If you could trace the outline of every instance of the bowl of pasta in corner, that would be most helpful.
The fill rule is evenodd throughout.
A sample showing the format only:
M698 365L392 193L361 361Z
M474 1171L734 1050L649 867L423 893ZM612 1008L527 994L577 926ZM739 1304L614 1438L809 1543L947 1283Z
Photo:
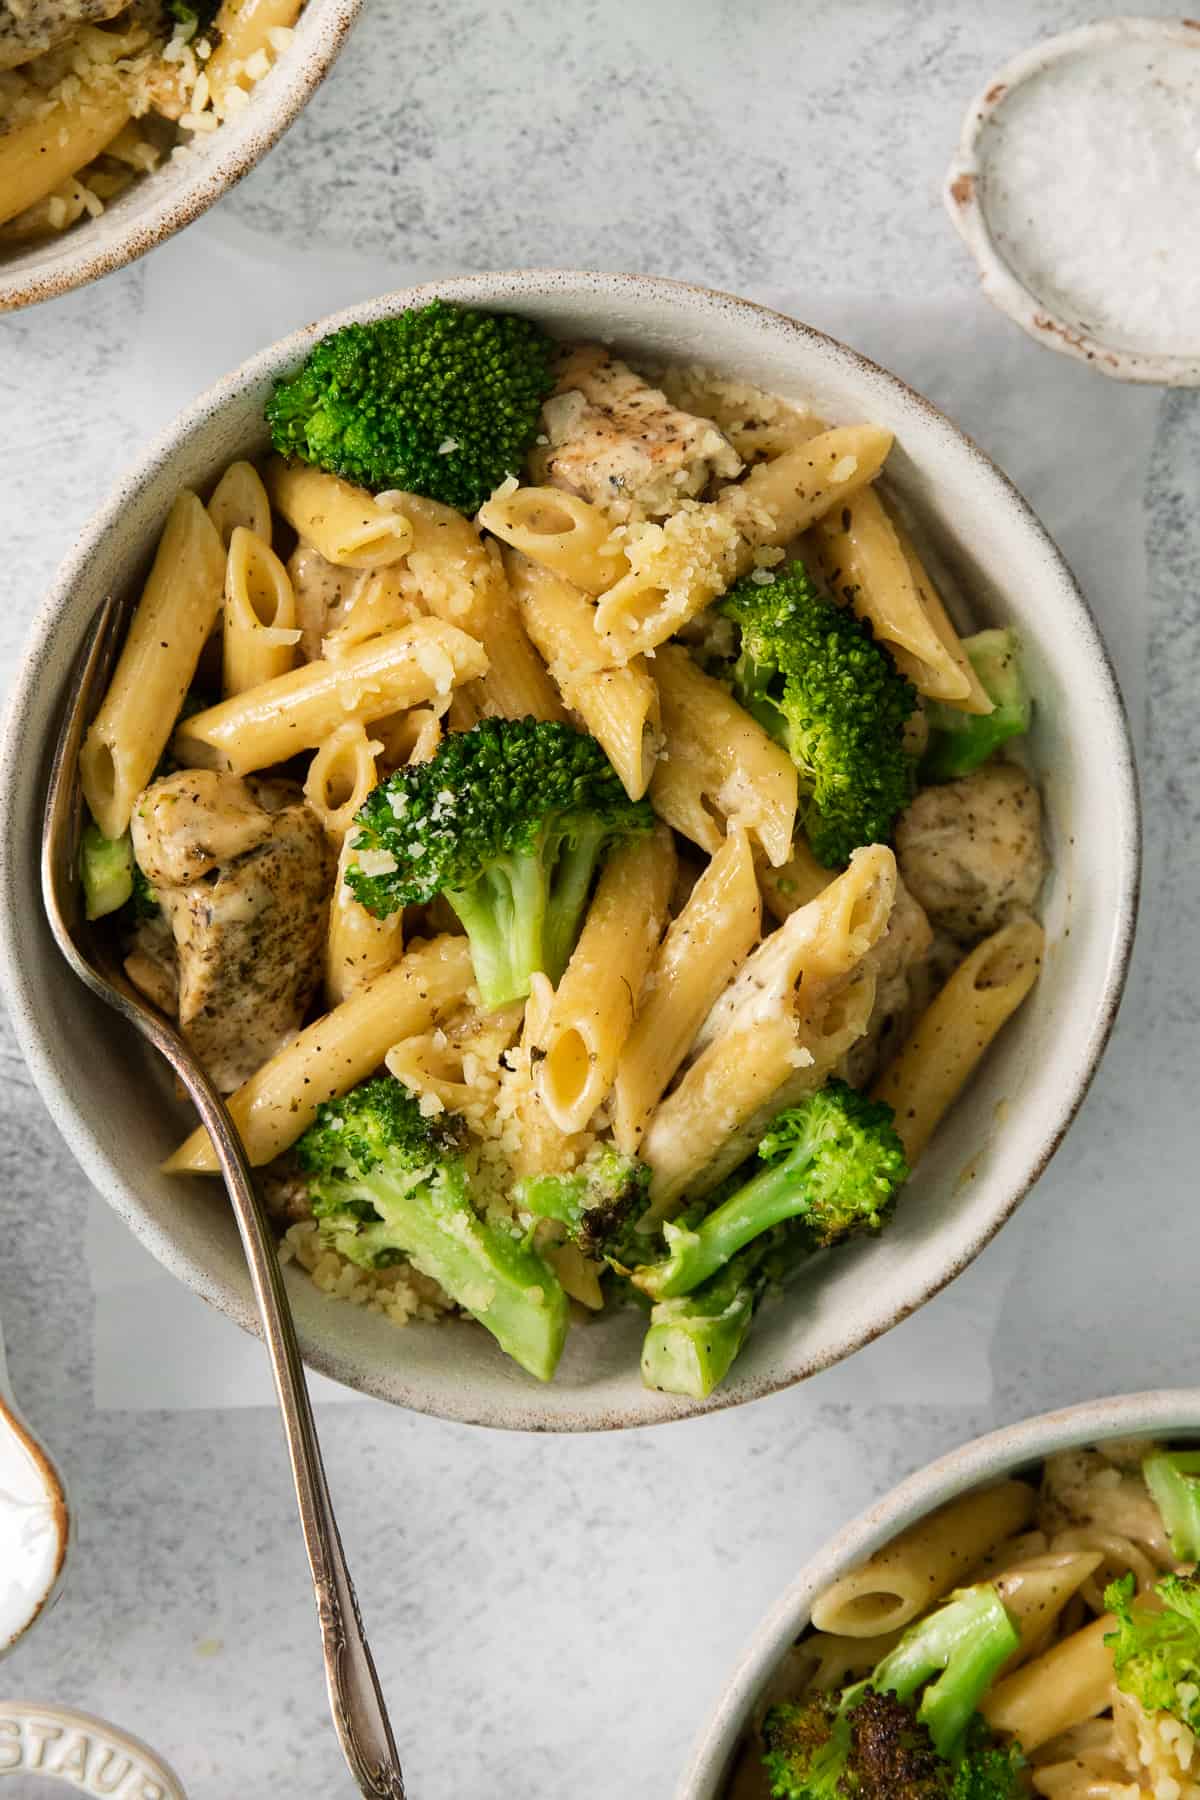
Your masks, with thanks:
M133 261L194 220L254 166L294 120L331 67L360 9L362 0L40 0L33 7L0 8L0 313L61 295Z
M801 1570L743 1655L676 1791L676 1800L787 1800L845 1793L1014 1800L1030 1794L1114 1800L1150 1795L1192 1800L1200 1793L1198 1667L1200 1647L1200 1390L1164 1390L1095 1401L1037 1417L977 1439L907 1479L847 1527Z
M8 992L25 1053L61 1127L95 1184L166 1267L245 1326L253 1316L240 1251L207 1144L145 1053L77 990L49 946L36 887L43 755L85 626L106 593L136 601L126 643L80 757L91 817L81 851L90 911L137 986L177 1020L229 1100L276 1220L302 1343L312 1365L361 1390L452 1418L541 1430L628 1426L753 1399L832 1364L903 1318L973 1258L1044 1168L1086 1090L1119 1000L1136 907L1139 820L1125 720L1106 655L1068 570L1023 499L946 418L880 368L804 325L727 296L647 277L536 272L468 277L388 296L301 332L253 359L193 406L119 486L67 561L41 613L7 726L1 919Z

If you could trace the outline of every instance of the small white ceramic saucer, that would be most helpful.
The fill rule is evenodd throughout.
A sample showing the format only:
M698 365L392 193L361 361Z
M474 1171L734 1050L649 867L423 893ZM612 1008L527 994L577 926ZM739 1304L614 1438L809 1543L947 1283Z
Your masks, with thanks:
M70 1516L63 1483L53 1463L18 1413L8 1380L2 1333L0 1333L0 1658L6 1654L51 1604L60 1587L69 1544ZM4 1744L0 1737L0 1772L4 1771Z
M1200 385L1200 20L1118 17L1050 38L1005 65L970 106L944 191L949 212L977 262L986 295L1036 340L1120 380L1178 386Z
M182 1786L172 1770L141 1741L99 1719L69 1709L21 1701L0 1702L0 1776L34 1774L100 1800L187 1800Z

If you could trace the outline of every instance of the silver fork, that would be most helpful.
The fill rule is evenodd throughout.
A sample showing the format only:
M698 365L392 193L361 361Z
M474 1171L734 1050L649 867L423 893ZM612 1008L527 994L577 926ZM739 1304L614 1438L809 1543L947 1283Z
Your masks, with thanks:
M83 802L77 763L83 735L107 684L125 622L125 609L110 597L95 615L79 656L52 766L43 821L42 883L45 911L61 952L81 981L165 1055L191 1097L214 1145L237 1220L270 1359L317 1602L332 1715L345 1758L362 1794L377 1800L406 1800L403 1779L391 1729L334 1515L282 1271L245 1152L225 1104L177 1030L138 993L84 919L78 861Z

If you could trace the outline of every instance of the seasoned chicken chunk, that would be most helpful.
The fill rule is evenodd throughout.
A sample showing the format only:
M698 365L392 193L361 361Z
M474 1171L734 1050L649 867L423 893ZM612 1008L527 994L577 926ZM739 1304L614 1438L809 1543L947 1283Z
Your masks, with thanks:
M277 781L250 781L211 771L190 769L154 782L138 800L131 823L135 854L155 892L173 936L178 969L178 1020L181 1028L220 1090L233 1091L298 1031L321 976L328 898L335 863L323 830L294 785Z
M732 479L742 470L741 458L715 423L676 409L663 394L599 346L585 346L571 352L560 366L557 390L543 408L543 430L549 442L532 456L536 478L600 504L616 519L665 516L677 510L681 499L700 495L714 477Z
M129 0L0 0L0 70L18 67L62 42L79 26L107 21L123 10Z
M933 923L964 944L976 941L1031 907L1043 880L1045 862L1041 834L1041 810L1039 793L1019 766L991 762L962 779L922 789L901 818L896 829L896 851L902 877Z
M883 1063L890 1060L908 1028L912 1015L921 1009L927 998L925 972L934 938L927 914L900 878L886 932L864 960L863 968L876 976L875 998L866 1032L848 1051L839 1073L854 1086L865 1087Z

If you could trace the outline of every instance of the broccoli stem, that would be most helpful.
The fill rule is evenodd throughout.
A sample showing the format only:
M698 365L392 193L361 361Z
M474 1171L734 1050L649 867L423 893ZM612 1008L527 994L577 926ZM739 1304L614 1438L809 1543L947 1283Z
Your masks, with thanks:
M766 1283L763 1246L753 1245L691 1295L659 1301L653 1308L642 1351L641 1368L643 1383L649 1388L698 1400L706 1398L721 1383L743 1346Z
M465 1177L447 1172L426 1185L390 1179L382 1169L375 1169L370 1182L371 1201L382 1222L332 1234L337 1251L365 1267L379 1267L381 1257L400 1249L417 1269L436 1280L451 1298L479 1321L521 1366L545 1382L553 1376L569 1328L566 1296L553 1272L525 1241L481 1220L471 1205Z
M542 963L533 966L544 968L552 984L557 985L566 967L577 940L593 877L608 831L606 823L598 819L572 818L569 835L558 848L549 900L546 912Z
M1200 1452L1165 1452L1159 1451L1145 1458L1142 1464L1143 1477L1168 1530L1173 1555L1180 1561L1200 1561Z
M535 856L519 855L500 859L468 890L447 890L446 897L468 933L476 981L484 1009L490 1012L530 993L532 974L543 967L543 942L547 905L546 885L541 864Z
M779 1223L804 1214L808 1199L801 1177L813 1159L817 1145L812 1141L797 1145L782 1161L762 1170L693 1228L669 1223L663 1228L670 1252L662 1261L636 1270L632 1277L637 1286L657 1301L689 1293L716 1273L744 1246Z
M82 834L80 849L80 871L85 903L85 916L91 922L116 911L130 900L134 885L134 860L131 840L128 832L115 839L106 838L96 824L90 820Z
M993 1585L984 1583L965 1590L911 1629L873 1671L869 1684L882 1692L894 1692L902 1701L909 1698L927 1681L916 1716L928 1729L936 1750L942 1757L953 1758L961 1748L968 1725L994 1675L1019 1644L1019 1636Z

